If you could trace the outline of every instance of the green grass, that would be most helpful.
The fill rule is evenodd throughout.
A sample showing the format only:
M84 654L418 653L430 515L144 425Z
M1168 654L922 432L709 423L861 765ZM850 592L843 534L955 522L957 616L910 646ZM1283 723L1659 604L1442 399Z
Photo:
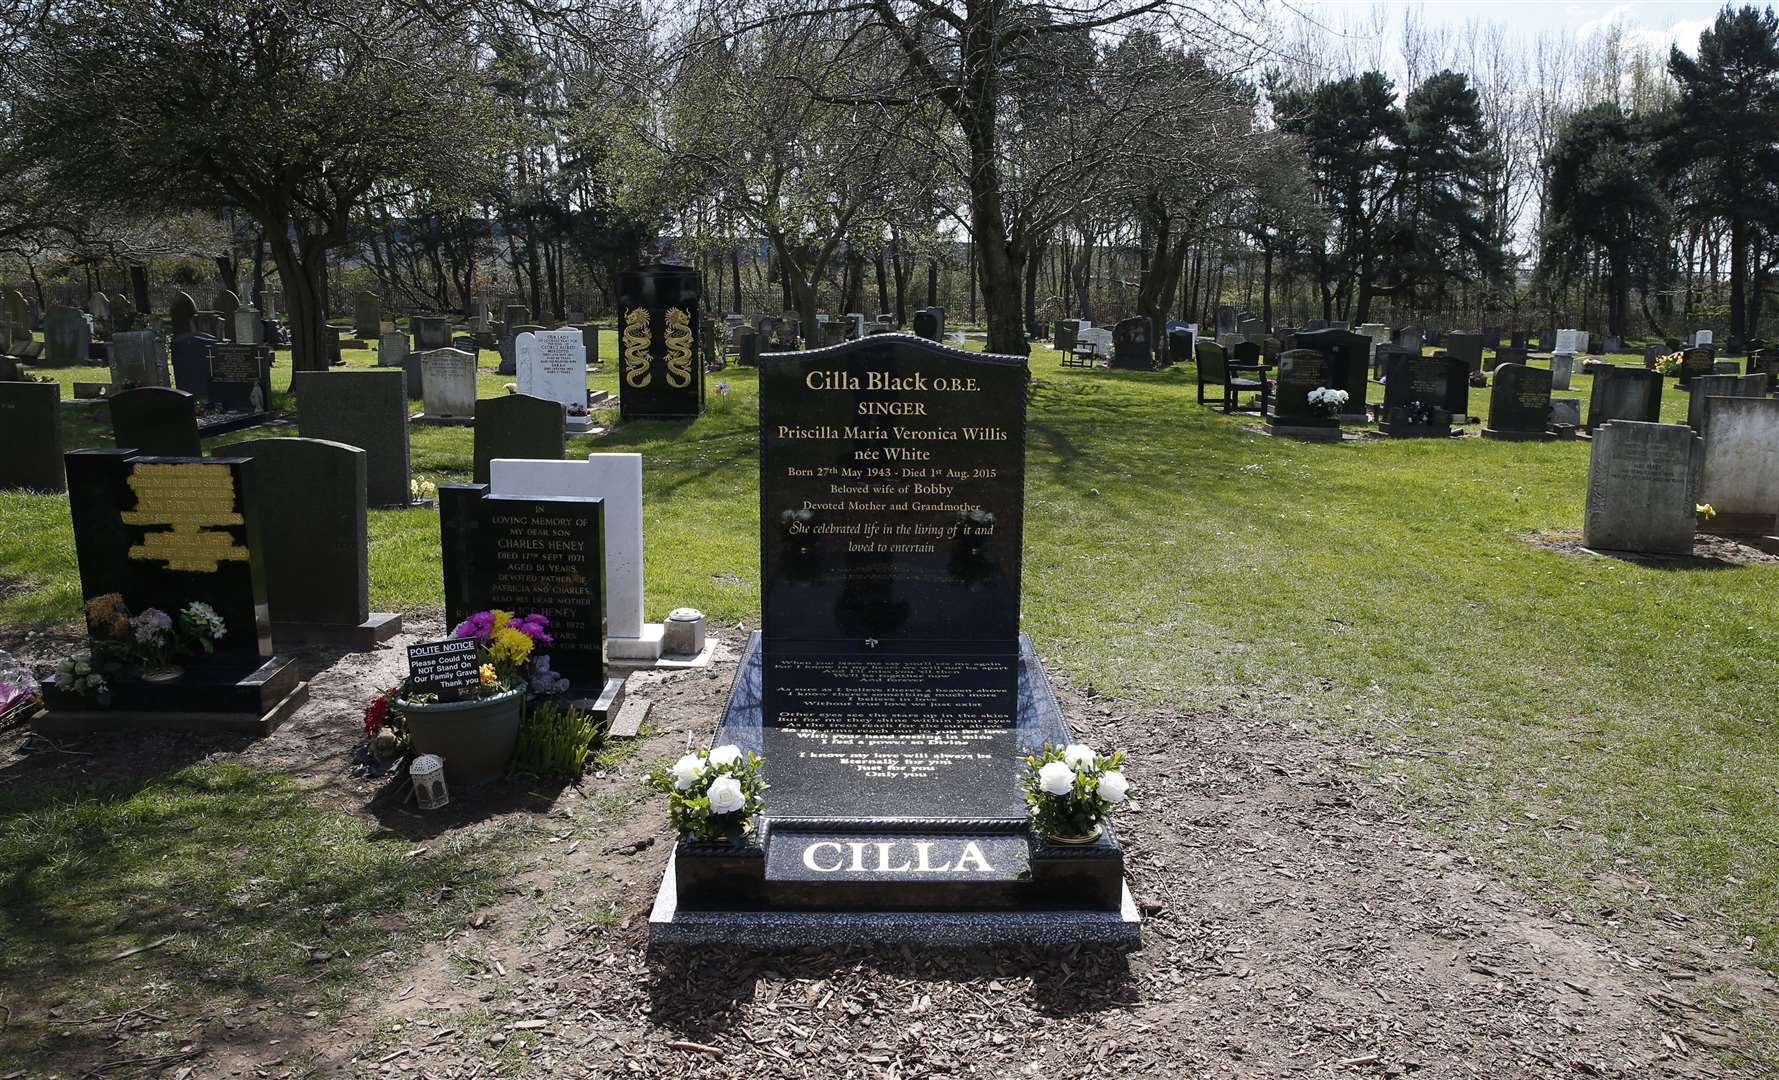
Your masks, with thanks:
M426 853L415 856L416 843L347 815L320 808L287 778L243 766L200 764L109 782L99 787L25 782L0 789L0 973L0 985L13 988L16 1013L0 1030L0 1062L53 1051L97 1050L109 1026L66 1028L55 1023L139 1008L163 1012L264 1004L333 1007L377 967L372 962L388 949L405 956L495 896L508 865L495 829L457 831L425 843ZM50 1018L43 1007L60 1003L61 1016ZM126 949L157 946L118 960Z
M1532 534L1580 530L1589 444L1419 440L1321 446L1264 438L1197 404L1189 369L1146 374L1062 369L1054 351L1037 350L1029 415L1024 626L1074 681L1185 713L1244 703L1241 694L1265 691L1268 712L1359 744L1427 827L1446 831L1526 886L1585 915L1607 902L1625 906L1608 881L1635 873L1721 931L1754 937L1763 962L1779 965L1779 627L1779 571L1767 566L1661 568L1553 552L1526 542ZM574 439L571 450L634 450L644 454L648 616L691 604L720 623L757 621L759 589L754 373L730 368L732 391L697 421L626 423L603 439ZM0 623L70 623L78 610L64 499L0 494L0 564L37 586L0 601ZM436 511L373 511L371 515L373 607L397 611L440 606ZM468 477L471 439L467 429L414 431L415 472L434 481ZM1681 420L1687 399L1668 385L1663 418ZM1578 373L1572 393L1585 400L1592 380ZM1477 389L1471 411L1487 413L1487 390Z

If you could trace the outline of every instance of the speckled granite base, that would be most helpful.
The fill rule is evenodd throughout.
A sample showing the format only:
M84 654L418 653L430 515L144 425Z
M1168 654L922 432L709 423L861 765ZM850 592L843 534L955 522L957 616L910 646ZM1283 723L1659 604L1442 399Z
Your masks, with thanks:
M1140 945L1141 921L1127 886L1118 912L1072 911L923 912L679 911L673 864L670 859L650 917L649 936L651 944L688 945L716 944L762 949L870 944L952 947L1009 944L1065 945L1082 943Z

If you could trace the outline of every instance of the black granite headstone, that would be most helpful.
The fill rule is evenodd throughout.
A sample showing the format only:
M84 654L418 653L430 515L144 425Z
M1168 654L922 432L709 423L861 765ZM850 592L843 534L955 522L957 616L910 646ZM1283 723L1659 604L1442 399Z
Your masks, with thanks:
M210 354L218 339L206 335L186 333L175 336L171 344L171 358L176 388L196 395L201 400L209 400L210 390Z
M1696 346L1682 350L1682 365L1679 372L1678 385L1687 386L1694 377L1711 375L1715 373L1716 356L1714 348L1710 346Z
M455 625L478 611L500 609L519 615L538 613L548 617L553 644L541 649L551 657L552 669L570 680L575 688L598 694L604 683L604 583L603 500L562 497L510 497L489 495L485 484L439 486L439 498L447 625Z
M1627 420L1646 423L1659 423L1662 397L1665 379L1660 373L1644 369L1609 367L1595 371L1590 395L1586 429L1591 433L1601 425L1612 420Z
M197 423L197 396L185 391L161 387L141 387L111 395L107 400L114 436L114 446L144 455L179 457L196 457L202 455Z
M1482 432L1485 437L1507 439L1535 439L1545 437L1548 429L1552 386L1552 377L1548 369L1509 363L1497 365L1493 374L1488 421Z
M1080 319L1060 319L1055 324L1055 333L1053 346L1058 352L1071 353L1077 341L1080 327Z
M1338 427L1338 418L1324 416L1312 409L1307 396L1317 388L1338 388L1331 372L1327 357L1318 350L1298 348L1281 352L1275 392L1272 401L1272 419L1280 425L1302 427ZM1298 333L1297 340L1311 335Z
M760 360L760 336L756 330L746 325L736 328L735 337L739 364L743 366L758 367Z
M474 474L476 484L489 483L489 463L496 458L563 460L566 452L565 434L566 410L562 403L525 394L511 394L503 397L480 399L475 404L474 433Z
M931 341L938 342L943 340L943 325L941 316L933 309L922 309L915 312L912 323L913 332L918 336Z
M415 351L428 351L439 348L455 347L451 339L449 320L440 316L414 316L409 321L409 328L413 334Z
M1474 372L1482 369L1484 343L1482 335L1467 333L1454 332L1446 335L1445 348L1451 355L1464 361L1468 372ZM1463 408L1456 412L1465 412Z
M698 416L705 407L705 375L698 344L702 279L695 269L671 264L654 264L620 274L617 287L620 375L620 411L623 418L666 418Z
M55 492L64 491L61 385L55 382L26 382L0 381L0 489L31 489Z
M227 632L215 642L215 660L253 664L271 653L263 575L262 531L247 496L252 474L250 459L232 457L176 458L142 456L121 450L75 450L65 458L83 600L117 592L133 614L153 606L175 617L192 601L207 603L221 617ZM172 394L180 392L148 387L111 398L147 393Z
M171 325L171 331L174 337L192 333L194 320L198 309L194 299L187 293L181 291L175 293L169 304L168 312Z
M1294 335L1292 348L1313 350L1322 354L1327 364L1327 387L1348 391L1349 399L1343 415L1364 415L1367 397L1368 367L1372 346L1371 338L1343 329L1300 331Z
M208 400L231 411L262 411L266 405L262 381L262 369L258 346L217 341L209 349Z
M1019 816L1013 731L1018 672L1018 623L1023 512L1025 363L1018 358L961 352L901 335L880 335L832 349L767 357L761 374L763 647L765 656L765 754L774 762L774 814L792 817L944 816L963 818Z
M1386 360L1384 406L1386 411L1408 406L1417 402L1445 408L1448 397L1448 375L1454 365L1449 361L1433 357L1417 356L1405 353L1392 353ZM1467 369L1465 381L1467 387Z
M1121 320L1115 325L1113 335L1113 352L1109 367L1136 370L1148 370L1154 367L1154 351L1153 328L1148 316L1138 315Z

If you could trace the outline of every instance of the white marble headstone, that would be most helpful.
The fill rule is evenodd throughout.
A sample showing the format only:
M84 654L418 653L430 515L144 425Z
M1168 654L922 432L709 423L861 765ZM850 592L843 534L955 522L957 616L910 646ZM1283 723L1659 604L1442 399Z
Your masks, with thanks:
M591 424L585 413L587 402L586 353L581 331L576 328L521 333L515 338L514 353L518 389L520 393L559 402L568 408L567 423L571 429L583 430Z
M605 585L608 656L613 659L657 660L661 655L662 625L644 624L642 482L642 455L634 453L593 453L584 461L554 461L523 459L495 459L490 466L490 492L501 496L598 498L604 500Z
M1707 329L1702 329L1695 332L1693 343L1693 347L1712 345L1714 342L1714 331Z

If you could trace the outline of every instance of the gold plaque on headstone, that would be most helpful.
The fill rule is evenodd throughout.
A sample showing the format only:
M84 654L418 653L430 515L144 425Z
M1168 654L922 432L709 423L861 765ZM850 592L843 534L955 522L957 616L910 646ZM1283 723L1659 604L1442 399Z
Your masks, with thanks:
M243 516L235 510L236 494L233 473L229 465L201 463L142 463L134 466L127 483L137 496L137 508L120 515L126 524L140 526L172 526L168 531L149 531L141 544L130 547L128 555L134 561L165 561L169 570L203 573L216 572L221 561L247 561L249 550L223 529L243 524Z

